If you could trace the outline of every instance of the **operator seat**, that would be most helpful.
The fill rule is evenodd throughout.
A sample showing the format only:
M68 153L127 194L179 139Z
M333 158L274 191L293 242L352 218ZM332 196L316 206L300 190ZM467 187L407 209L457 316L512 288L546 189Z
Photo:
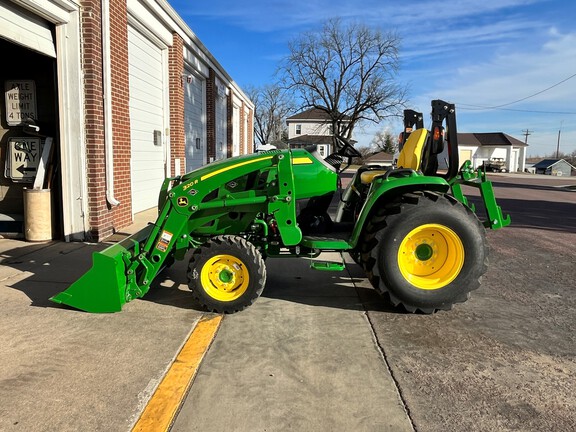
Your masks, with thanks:
M428 133L427 129L423 128L412 132L406 141L398 157L397 168L411 169L415 171L419 170L421 165L424 147L427 141ZM361 173L360 181L366 185L371 184L375 177L385 174L388 170L372 170Z

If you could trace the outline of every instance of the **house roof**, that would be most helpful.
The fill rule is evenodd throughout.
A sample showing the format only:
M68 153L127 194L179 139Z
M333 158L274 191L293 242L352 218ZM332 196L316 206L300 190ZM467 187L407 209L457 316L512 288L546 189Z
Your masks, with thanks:
M537 169L546 169L561 162L563 162L568 165L573 169L576 169L576 167L573 166L569 163L563 159L544 159L534 165L533 167Z
M295 144L302 145L324 144L328 144L332 145L334 138L332 135L301 135L288 140L288 144L291 145Z
M327 121L331 119L330 115L324 110L316 108L310 108L310 109L303 111L292 116L286 119L287 122L295 120L306 121L323 121L321 122ZM344 116L345 120L350 118L348 116Z
M502 146L525 147L528 145L521 141L506 134L501 132L495 132L493 133L458 133L458 141L459 145L480 146Z
M394 155L389 153L383 152L379 152L365 159L366 162L378 162L382 161L384 162L389 161L393 161L394 157Z

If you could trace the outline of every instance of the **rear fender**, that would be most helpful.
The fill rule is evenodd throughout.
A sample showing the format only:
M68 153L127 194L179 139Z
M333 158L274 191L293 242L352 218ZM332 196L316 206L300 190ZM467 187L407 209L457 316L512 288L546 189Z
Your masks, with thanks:
M376 178L373 182L366 201L363 206L349 242L353 248L357 245L365 225L370 220L370 216L379 208L392 200L397 196L412 192L421 191L431 191L441 193L446 193L450 190L450 186L446 180L440 177L423 176L413 171L407 176L397 177L391 176L384 178Z

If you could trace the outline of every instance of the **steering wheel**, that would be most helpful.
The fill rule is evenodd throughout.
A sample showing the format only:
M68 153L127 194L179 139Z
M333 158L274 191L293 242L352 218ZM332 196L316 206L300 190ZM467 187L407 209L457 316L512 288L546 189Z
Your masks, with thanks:
M338 142L340 140L341 146L336 153L344 157L351 158L362 158L361 153L355 148L353 146L347 139L339 136L337 136Z

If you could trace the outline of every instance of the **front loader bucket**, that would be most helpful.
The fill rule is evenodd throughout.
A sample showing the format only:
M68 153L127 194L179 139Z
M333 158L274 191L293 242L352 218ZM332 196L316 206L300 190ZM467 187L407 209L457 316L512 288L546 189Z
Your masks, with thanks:
M92 267L66 290L49 299L55 303L64 304L90 313L108 313L121 311L123 305L132 298L127 298L128 285L126 257L132 257L134 250L141 242L146 239L151 231L152 224L144 229L122 241L105 249L101 252L94 252Z

